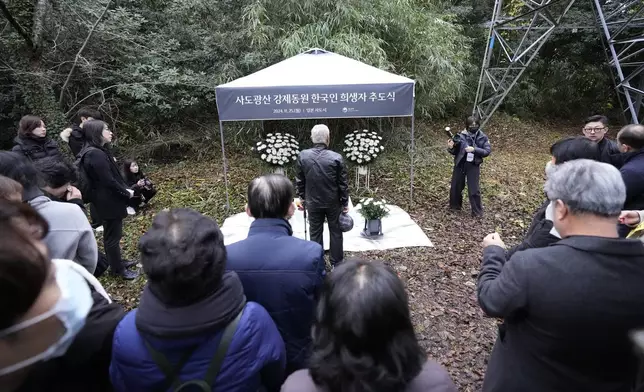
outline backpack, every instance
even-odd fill
[[[222,365],[233,336],[243,312],[243,308],[237,315],[226,327],[223,333],[218,347],[210,363],[206,373],[203,379],[196,379],[185,381],[179,380],[179,374],[194,352],[200,346],[196,345],[188,349],[181,357],[177,364],[173,365],[164,354],[153,348],[146,339],[143,339],[143,343],[154,361],[166,377],[166,386],[161,390],[166,391],[170,387],[172,392],[190,392],[194,391],[211,392],[216,379]]]
[[[94,147],[83,148],[79,154],[74,164],[78,172],[78,176],[77,187],[80,191],[83,198],[83,202],[87,203],[92,202],[93,196],[93,190],[92,186],[91,181],[84,167],[83,163],[83,159],[88,152],[97,149]]]

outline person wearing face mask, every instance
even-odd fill
[[[506,251],[506,258],[509,259],[516,252],[528,249],[546,247],[555,242],[559,241],[561,237],[554,227],[552,214],[553,210],[551,202],[546,197],[546,201],[538,208],[534,215],[530,225],[522,242],[511,248]],[[589,139],[580,136],[562,139],[554,143],[550,148],[551,160],[547,162],[545,171],[546,177],[556,166],[575,159],[583,159],[598,160],[600,155],[598,145]]]
[[[30,115],[22,117],[19,123],[18,135],[15,139],[16,144],[12,149],[12,151],[22,154],[32,161],[36,161],[46,157],[54,157],[62,161],[63,158],[58,145],[54,140],[48,137],[45,125],[41,118]]]
[[[462,193],[467,183],[470,204],[473,216],[478,217],[482,217],[483,211],[480,188],[480,167],[484,158],[489,156],[491,152],[491,148],[488,137],[480,128],[479,119],[474,116],[468,116],[465,121],[466,130],[458,134],[447,142],[448,148],[448,152],[454,156],[454,167],[452,175],[449,202],[451,210],[462,210]]]
[[[0,390],[4,392],[25,392],[48,391],[83,392],[89,391],[106,392],[111,390],[108,376],[112,337],[116,326],[124,315],[122,308],[112,302],[100,283],[84,269],[73,262],[61,259],[50,260],[46,247],[42,240],[48,230],[48,223],[28,204],[0,201],[0,307]]]
[[[119,276],[127,280],[136,279],[139,275],[138,271],[128,270],[129,267],[136,265],[136,262],[124,261],[121,256],[120,240],[123,234],[123,220],[128,214],[129,203],[134,193],[127,185],[121,175],[120,171],[108,146],[112,141],[113,135],[105,122],[97,120],[91,120],[84,123],[83,128],[85,133],[86,143],[78,157],[79,170],[83,170],[92,193],[89,199],[95,206],[95,210],[104,227],[103,238],[105,251],[111,274]]]
[[[608,164],[582,158],[558,165],[549,173],[544,189],[554,207],[553,216],[554,226],[563,239],[547,247],[517,252],[508,261],[505,256],[504,244],[498,234],[490,234],[483,241],[483,260],[477,283],[478,303],[487,316],[504,319],[487,366],[482,392],[538,392],[547,391],[632,392],[638,373],[639,359],[632,347],[628,332],[644,327],[644,245],[640,240],[620,239],[617,232],[617,224],[626,195],[626,188],[618,169]]]

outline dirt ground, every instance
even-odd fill
[[[406,209],[433,242],[435,248],[409,248],[349,255],[354,257],[383,260],[395,268],[407,285],[413,318],[418,335],[429,356],[443,364],[448,370],[461,391],[480,391],[488,357],[496,335],[495,320],[484,317],[476,301],[476,284],[481,252],[480,242],[486,234],[497,231],[508,245],[518,242],[530,221],[532,213],[543,200],[543,175],[549,147],[553,141],[579,131],[576,127],[546,124],[524,123],[516,119],[501,117],[487,127],[493,151],[482,168],[482,186],[485,214],[482,220],[471,218],[467,201],[462,213],[448,212],[447,205],[452,159],[445,150],[444,126],[460,129],[456,121],[420,126],[417,132],[415,196],[413,205],[409,201],[409,154],[403,149],[392,145],[372,170],[372,192],[351,192],[354,202],[364,195],[378,195]],[[132,260],[137,258],[136,246],[139,238],[149,226],[154,213],[162,208],[183,207],[193,208],[215,218],[221,224],[226,216],[221,157],[216,157],[198,162],[187,159],[182,162],[158,166],[149,166],[147,172],[158,185],[160,191],[152,206],[141,214],[128,219],[123,244],[125,255]],[[228,156],[230,167],[231,205],[234,212],[243,211],[246,183],[263,171],[256,158],[247,153]],[[145,279],[125,283],[109,279],[103,280],[107,290],[113,294],[115,300],[129,308],[136,307]]]

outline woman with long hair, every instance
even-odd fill
[[[309,369],[297,371],[288,378],[282,388],[283,392],[456,392],[456,388],[446,371],[434,361],[428,360],[415,335],[408,306],[408,298],[403,284],[393,270],[380,262],[360,261],[353,260],[338,265],[328,277],[324,285],[318,302],[312,331],[313,349]]]
[[[47,131],[44,123],[40,117],[29,115],[22,117],[19,123],[18,134],[14,141],[15,145],[11,150],[24,155],[32,161],[36,161],[46,157],[55,157],[63,161],[63,157],[56,142],[47,136]]]
[[[84,123],[83,128],[86,140],[85,145],[79,154],[79,170],[84,171],[91,193],[88,198],[95,207],[95,211],[104,228],[103,235],[104,246],[107,260],[111,270],[111,274],[120,276],[129,281],[138,277],[139,273],[127,269],[137,263],[122,261],[120,243],[123,233],[123,220],[127,215],[130,199],[134,193],[127,185],[123,179],[108,145],[113,140],[113,134],[105,122],[98,120],[91,120]]]
[[[142,207],[146,204],[156,195],[157,191],[153,183],[145,175],[141,170],[137,162],[130,159],[125,159],[123,162],[123,175],[127,185],[134,191],[134,195],[131,199],[130,206],[136,209]]]
[[[70,392],[92,391],[106,392],[111,390],[108,374],[113,331],[124,314],[120,306],[111,302],[110,298],[98,281],[82,267],[69,260],[51,259],[46,244],[41,240],[48,234],[49,226],[45,219],[26,203],[0,201],[0,310],[0,390],[6,392],[21,392],[51,390]]]

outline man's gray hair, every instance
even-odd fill
[[[624,182],[619,171],[611,165],[587,159],[579,159],[570,161],[556,166],[549,172],[544,189],[550,201],[560,200],[570,208],[572,213],[586,213],[606,217],[612,217],[619,216],[626,198],[626,190]]]
[[[312,142],[316,144],[321,143],[327,144],[329,140],[330,134],[329,128],[323,124],[317,124],[312,128],[311,133],[311,138]]]

